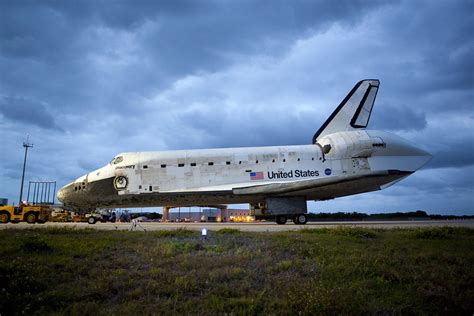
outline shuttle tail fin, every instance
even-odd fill
[[[367,79],[358,82],[341,103],[316,133],[313,137],[313,143],[317,142],[319,138],[332,133],[343,131],[349,131],[359,129],[365,129],[368,124],[376,96],[379,86],[379,80],[373,79],[371,80]]]

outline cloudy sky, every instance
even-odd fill
[[[474,1],[197,1],[32,1],[2,0],[0,4],[0,195],[17,203],[23,157],[22,143],[28,133],[34,145],[29,156],[26,180],[55,180],[62,185],[93,169],[103,166],[118,152],[310,143],[314,133],[357,81],[366,78],[377,78],[382,80],[369,128],[390,130],[434,154],[434,158],[424,169],[387,190],[324,202],[309,204],[312,211],[362,211],[373,212],[423,210],[433,213],[474,215]]]

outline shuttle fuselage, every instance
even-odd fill
[[[400,180],[420,168],[431,159],[431,155],[393,134],[381,131],[365,130],[369,119],[378,86],[378,80],[365,80],[358,83],[313,138],[313,144],[306,145],[171,151],[155,152],[132,152],[119,154],[106,166],[88,173],[62,188],[56,196],[67,206],[86,209],[102,207],[192,206],[222,204],[249,203],[264,214],[274,215],[286,217],[305,214],[307,200],[324,200],[382,189]],[[294,222],[303,223],[306,219],[301,218]]]

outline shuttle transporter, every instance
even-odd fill
[[[255,215],[275,217],[278,224],[284,224],[290,218],[297,224],[306,224],[307,200],[318,201],[383,189],[410,175],[427,163],[431,158],[430,154],[397,136],[384,131],[366,130],[379,86],[379,80],[363,80],[358,82],[313,137],[312,144],[304,145],[169,151],[147,152],[131,152],[118,154],[105,166],[80,177],[59,190],[56,197],[67,207],[86,210],[98,208],[169,206],[192,206],[224,204],[249,203]]]

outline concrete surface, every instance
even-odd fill
[[[182,228],[192,230],[199,230],[204,227],[210,230],[218,230],[224,228],[234,228],[242,231],[265,232],[272,232],[296,230],[302,229],[333,228],[340,226],[351,226],[388,229],[399,228],[430,227],[439,227],[443,226],[458,227],[465,227],[474,228],[474,220],[425,220],[421,221],[358,221],[346,222],[342,221],[336,222],[311,222],[305,225],[295,225],[289,222],[285,225],[278,225],[273,222],[241,223],[171,223],[143,222],[139,224],[148,231],[165,230],[172,230]],[[87,228],[107,230],[128,230],[131,225],[130,223],[97,223],[93,225],[86,223],[57,223],[50,222],[43,224],[32,224],[22,223],[14,224],[10,223],[6,224],[0,224],[0,229],[19,229],[34,228],[57,227],[65,227],[81,229]],[[137,226],[138,230],[142,230]]]

